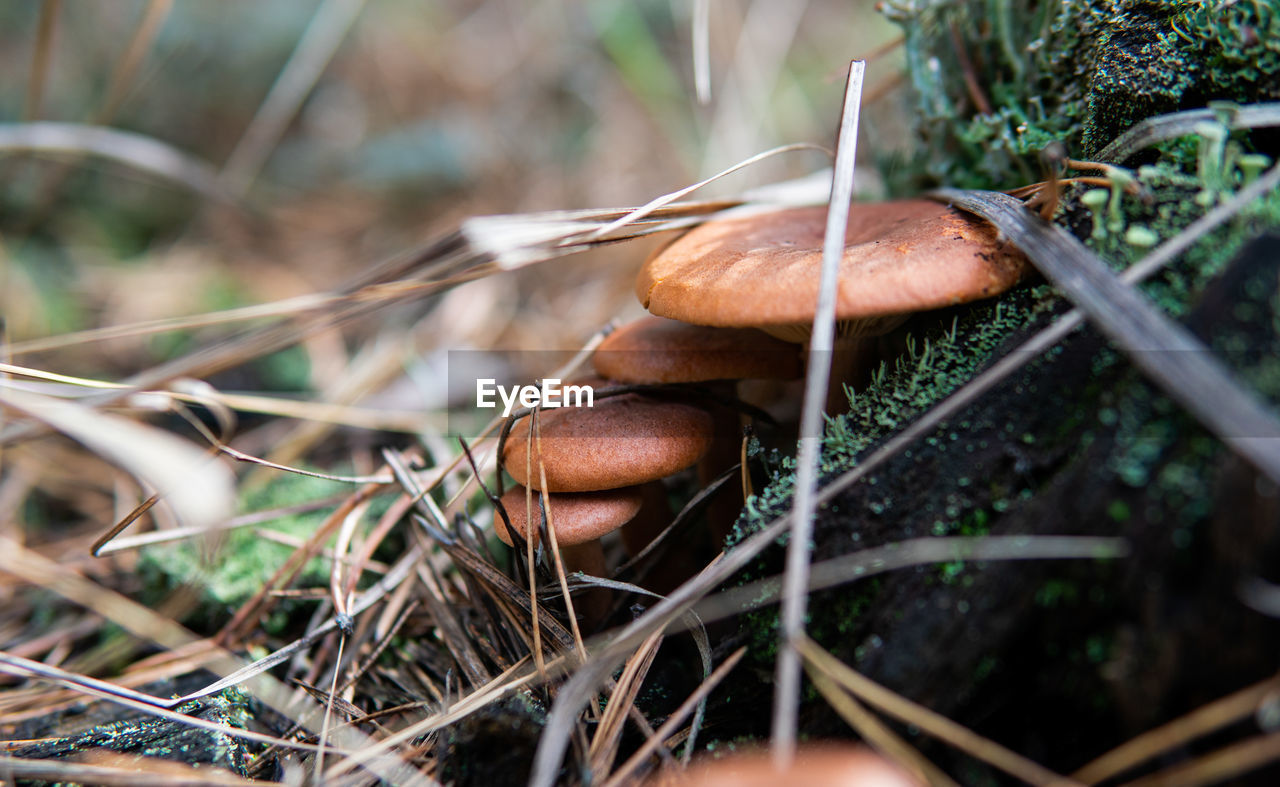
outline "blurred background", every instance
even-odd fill
[[[50,372],[117,382],[255,327],[252,319],[218,323],[217,312],[331,291],[383,260],[420,246],[472,215],[640,205],[777,145],[804,142],[832,146],[849,59],[870,57],[859,146],[861,188],[875,194],[880,173],[909,152],[898,30],[864,0],[778,3],[756,0],[600,0],[596,2],[283,0],[234,4],[153,0],[44,0],[0,5],[0,279],[7,361]],[[370,426],[421,435],[448,403],[444,385],[449,350],[577,348],[609,320],[640,315],[631,282],[655,240],[614,246],[469,283],[450,293],[303,336],[294,345],[202,377],[224,392],[272,392],[376,412]],[[95,457],[65,452],[47,440],[7,452],[0,497],[44,520],[50,511],[94,534],[121,515],[120,476]],[[328,426],[241,412],[234,446],[287,463],[315,455]],[[710,198],[813,172],[830,164],[821,153],[801,150],[770,158],[691,195]],[[106,340],[82,332],[109,327],[121,335]],[[169,318],[178,321],[160,331],[145,325]]]
[[[572,2],[275,1],[249,4],[172,3],[157,0],[6,3],[0,10],[0,113],[6,122],[52,121],[101,125],[146,136],[210,166],[235,199],[218,205],[189,187],[98,156],[2,149],[4,304],[10,341],[268,301],[332,287],[385,256],[415,245],[468,215],[640,204],[774,146],[796,142],[832,143],[847,60],[868,55],[897,33],[867,2],[780,3],[712,0],[706,8],[710,101],[700,104],[695,86],[693,0]],[[602,273],[597,262],[566,261],[521,281],[489,285],[488,298],[509,297],[535,311],[519,331],[485,338],[511,340],[562,330],[542,325],[539,298],[559,322],[584,309],[586,325],[613,315],[628,299],[599,282],[628,280],[625,270]],[[77,372],[119,375],[182,348],[183,339],[171,335],[70,351]],[[810,172],[827,164],[817,152],[783,154],[693,195],[707,197]],[[902,143],[902,127],[881,99],[865,117],[861,144],[866,161]],[[287,96],[277,136],[248,133],[274,85]],[[872,62],[867,90],[892,84],[900,53]],[[284,84],[290,57],[310,63],[293,83]]]

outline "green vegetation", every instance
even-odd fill
[[[257,527],[244,527],[221,536],[221,543],[185,541],[170,545],[159,545],[143,550],[139,569],[150,585],[163,593],[183,584],[195,584],[217,613],[236,607],[257,592],[294,551],[293,547],[270,540],[262,535]],[[273,476],[269,483],[250,491],[240,503],[245,512],[274,509],[328,498],[348,488],[346,484],[288,473]],[[261,527],[303,540],[310,536],[326,517],[328,508],[317,511],[285,515],[266,523]],[[327,582],[328,562],[312,558],[302,572],[301,580],[304,585],[323,585]]]
[[[889,14],[904,27],[911,83],[916,95],[917,130],[929,152],[912,180],[898,173],[894,182],[904,191],[937,184],[970,188],[1008,188],[1041,179],[1039,152],[1049,142],[1062,142],[1074,158],[1088,158],[1135,122],[1155,114],[1202,107],[1213,101],[1253,102],[1280,98],[1280,13],[1273,4],[1255,0],[1228,4],[1147,2],[1143,0],[1067,0],[1056,2],[970,1],[941,4],[888,2]]]

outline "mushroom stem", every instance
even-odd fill
[[[641,486],[643,497],[640,509],[635,518],[622,527],[619,532],[624,547],[628,554],[633,556],[638,554],[663,532],[671,520],[671,511],[667,500],[665,488],[661,481],[653,481]]]
[[[580,544],[560,546],[560,553],[566,574],[578,572],[598,577],[607,577],[607,564],[602,543],[597,539]],[[576,594],[574,600],[577,613],[581,616],[583,627],[589,630],[596,628],[607,616],[610,603],[610,596],[607,590],[599,587]]]
[[[726,470],[739,462],[741,451],[741,420],[736,410],[726,406],[719,406],[713,413],[715,424],[715,436],[708,453],[698,465],[699,484],[703,489],[709,485]],[[728,484],[717,492],[707,505],[706,520],[717,550],[723,549],[725,540],[731,531],[744,503],[739,485]]]
[[[548,525],[555,528],[555,541],[566,573],[577,571],[600,577],[606,576],[607,566],[600,538],[634,518],[642,507],[643,495],[638,487],[597,492],[552,494],[547,496]],[[514,545],[513,530],[537,544],[540,537],[538,524],[542,508],[542,494],[534,492],[534,505],[530,509],[525,506],[526,488],[515,486],[503,496],[501,503],[510,521],[510,528],[501,516],[495,516],[493,524],[496,535],[506,544]],[[585,591],[575,599],[575,609],[582,616],[586,629],[595,628],[606,618],[610,601],[610,593],[602,588]],[[534,524],[530,527],[529,516],[534,517]]]
[[[639,554],[655,540],[671,524],[673,517],[665,486],[658,480],[642,486],[644,498],[639,512],[634,519],[621,528],[620,536],[627,553],[633,557]],[[679,544],[669,544],[667,551],[660,562],[648,561],[649,567],[640,584],[648,590],[665,595],[695,574],[698,568],[696,561],[688,549]]]

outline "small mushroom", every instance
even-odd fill
[[[606,576],[607,568],[601,538],[632,521],[641,510],[645,495],[643,488],[634,486],[602,491],[549,494],[547,505],[551,510],[550,519],[555,529],[555,540],[559,548],[566,572],[578,571],[595,576]],[[500,500],[513,528],[537,547],[540,537],[538,524],[530,525],[525,487],[516,486],[506,492]],[[581,610],[585,619],[593,623],[602,620],[607,611],[608,599],[606,594],[591,591],[584,595]],[[502,517],[495,512],[494,529],[499,539],[509,546],[515,546],[515,540]],[[535,491],[532,495],[532,511],[535,523],[541,519],[542,494]]]
[[[792,380],[801,377],[802,361],[795,345],[753,328],[730,328],[696,325],[662,317],[649,316],[622,326],[607,337],[593,354],[592,361],[597,373],[614,380],[639,384],[704,383],[709,393],[732,396],[737,380]],[[740,414],[728,405],[708,403],[715,422],[713,442],[706,457],[698,464],[699,480],[705,486],[739,460],[741,444]],[[722,491],[710,502],[706,517],[718,544],[723,542],[745,501],[734,486]]]
[[[782,772],[775,770],[769,752],[761,749],[735,752],[718,758],[705,756],[696,760],[686,771],[673,773],[669,770],[646,782],[646,787],[775,787],[780,784],[808,787],[923,787],[923,782],[864,746],[832,743],[803,745],[799,748],[791,765]]]
[[[623,530],[621,537],[630,554],[636,554],[667,526],[671,516],[662,485],[656,482],[696,464],[707,452],[713,437],[713,418],[707,411],[691,405],[632,393],[596,398],[592,407],[563,407],[540,411],[538,432],[531,437],[531,418],[520,419],[511,430],[502,450],[502,465],[517,483],[540,490],[544,472],[550,493],[590,492],[628,487],[641,487],[645,505]],[[653,590],[661,593],[682,581],[692,563],[688,555],[674,557],[650,583]],[[611,383],[601,380],[588,380],[577,384],[592,386],[599,395]]]
[[[704,326],[650,315],[620,327],[603,340],[591,358],[597,373],[608,379],[628,383],[660,384],[667,383],[695,383],[719,380],[763,379],[795,379],[801,376],[802,364],[794,344],[780,340],[754,328],[728,328]]]
[[[540,489],[539,459],[545,469],[548,492],[586,492],[636,485],[666,477],[695,464],[706,452],[712,440],[712,417],[704,410],[688,404],[629,393],[595,399],[592,407],[565,407],[543,410],[539,416],[539,435],[530,436],[531,418],[520,419],[512,428],[503,448],[502,465],[518,483]],[[598,395],[607,382],[596,380],[577,384],[594,386]]]
[[[836,297],[837,338],[828,408],[841,403],[840,383],[851,378],[860,364],[869,371],[865,338],[887,332],[915,312],[939,308],[997,295],[1017,283],[1028,267],[1023,254],[1001,243],[992,227],[942,204],[921,199],[875,203],[855,203],[850,210],[845,251],[840,266]],[[827,208],[809,206],[699,225],[651,257],[638,275],[637,297],[652,313],[695,324],[728,327],[756,327],[786,341],[807,342],[817,302]]]

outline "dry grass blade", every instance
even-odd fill
[[[330,704],[332,710],[351,719],[364,719],[367,715],[365,711],[346,700],[338,696],[330,690],[321,689],[299,680],[294,682],[314,699],[322,703]]]
[[[806,637],[797,645],[804,658],[860,700],[957,748],[964,752],[1030,784],[1042,787],[1068,787],[1079,783],[1061,776],[1026,758],[1013,752],[930,710],[910,701],[879,685],[845,665]]]
[[[86,695],[92,696],[169,720],[247,740],[305,750],[316,750],[312,745],[286,741],[267,735],[187,715],[172,710],[183,704],[182,700],[166,700],[85,676],[0,652],[0,672],[25,677],[33,677],[60,683]]]
[[[172,9],[173,0],[150,0],[133,36],[113,71],[106,95],[101,106],[94,116],[94,121],[99,124],[109,123],[114,117],[145,56],[150,50],[158,33]]]
[[[573,641],[569,632],[546,610],[536,602],[536,595],[520,588],[508,577],[475,553],[445,536],[445,520],[435,503],[397,456],[388,451],[384,455],[404,490],[411,495],[421,515],[415,519],[427,533],[437,540],[438,545],[449,557],[455,567],[469,575],[484,585],[505,615],[513,604],[529,616],[529,624],[538,626],[539,631],[546,630],[552,646],[560,650],[570,647]],[[540,660],[541,649],[540,645],[535,652]],[[512,622],[517,623],[515,616],[511,615]]]
[[[742,470],[742,465],[738,465],[726,470],[699,490],[684,506],[666,527],[638,552],[613,571],[614,576],[622,576],[643,563],[669,543],[672,536],[686,526],[696,515],[700,514],[710,500],[720,489],[741,474],[745,479],[747,474]],[[744,495],[744,501],[750,495]]]
[[[107,787],[280,787],[281,783],[244,779],[232,774],[204,768],[197,768],[170,761],[158,761],[153,758],[130,760],[130,764],[108,765],[52,760],[0,757],[0,779],[8,780],[19,779],[51,783],[103,785]]]
[[[689,226],[741,205],[741,200],[718,200],[705,202],[683,203],[652,210],[650,220],[631,222],[629,235],[591,240],[602,229],[633,212],[626,209],[609,209],[582,211],[555,211],[527,214],[480,216],[468,218],[461,224],[461,231],[473,248],[493,259],[500,269],[512,270],[584,250],[594,246]]]
[[[0,672],[21,677],[33,677],[61,683],[75,690],[116,701],[127,701],[142,704],[155,708],[167,708],[177,704],[170,705],[169,701],[124,687],[90,677],[76,674],[66,670],[0,651]]]
[[[796,204],[812,204],[825,198],[829,192],[830,178],[825,173],[748,190],[736,198],[689,202],[675,202],[693,191],[741,169],[778,154],[802,150],[815,150],[831,155],[826,148],[805,142],[775,148],[750,157],[707,179],[659,197],[638,208],[559,211],[512,215],[477,216],[464,220],[459,231],[476,254],[494,261],[499,269],[512,270],[603,245],[681,228],[746,211],[766,210]],[[622,234],[613,234],[624,227],[629,231]]]
[[[425,597],[427,607],[436,623],[442,639],[461,670],[473,687],[481,687],[492,679],[479,655],[475,650],[461,623],[457,620],[456,615],[428,567],[420,564],[417,569],[418,578],[427,590]]]
[[[833,587],[886,572],[923,564],[973,560],[999,560],[1116,559],[1128,556],[1129,546],[1124,540],[1115,538],[1064,536],[957,536],[912,539],[863,550],[811,565],[808,589],[812,591]],[[778,602],[782,583],[782,576],[773,576],[729,589],[701,601],[695,607],[698,616],[706,623]]]
[[[242,514],[208,528],[175,528],[116,538],[101,538],[90,553],[96,556],[106,556],[116,552],[127,551],[155,544],[171,542],[260,524],[279,518],[331,507],[342,502],[346,495],[340,495],[275,509]],[[135,510],[131,514],[134,518],[141,513]],[[124,527],[119,527],[112,530],[119,533]],[[122,523],[126,528],[131,519]]]
[[[1143,778],[1127,783],[1122,787],[1204,787],[1208,785],[1224,783],[1233,778],[1280,759],[1280,731],[1251,738],[1223,748],[1185,764],[1172,767]]]
[[[20,412],[69,436],[127,471],[160,494],[183,523],[192,526],[207,526],[223,520],[232,513],[234,501],[234,478],[226,467],[209,459],[203,451],[168,433],[118,417],[97,412],[81,405],[35,394],[0,388],[0,405]]]
[[[526,615],[532,616],[533,610],[527,589],[519,587],[508,577],[470,551],[453,544],[440,544],[442,548],[458,568],[469,573],[487,587],[495,598],[503,599],[513,604]],[[549,612],[538,603],[536,607],[538,624],[547,636],[543,641],[564,652],[573,647],[573,635]]]
[[[694,0],[692,18],[692,52],[695,80],[695,92],[699,104],[706,105],[711,101],[710,30],[710,0]]]
[[[323,636],[338,628],[337,618],[329,618],[303,637],[197,691],[180,698],[174,702],[188,701],[216,693],[226,688],[246,681],[285,661],[309,647]],[[373,605],[407,578],[423,555],[421,548],[416,546],[407,553],[376,583],[352,601],[349,614],[354,617]]]
[[[143,639],[171,649],[197,641],[197,637],[178,623],[135,601],[89,579],[72,569],[49,560],[8,537],[0,536],[0,571],[18,577],[35,586],[44,588],[88,609]]]
[[[529,782],[532,787],[552,787],[579,710],[595,690],[620,663],[648,636],[667,627],[689,611],[695,602],[725,579],[746,565],[784,532],[789,520],[784,517],[773,522],[710,565],[613,636],[609,643],[578,669],[562,687],[549,714],[544,732],[538,743]]]
[[[1019,201],[1004,194],[944,189],[937,192],[937,196],[990,221],[1030,258],[1034,265],[1094,322],[1134,363],[1165,392],[1230,447],[1275,483],[1280,483],[1280,423],[1249,389],[1236,382],[1227,368],[1189,331],[1162,315],[1147,299],[1112,273],[1101,260],[1061,227],[1050,225],[1025,209]]]
[[[1194,133],[1197,125],[1206,122],[1224,122],[1232,129],[1272,127],[1280,125],[1280,103],[1258,103],[1240,106],[1224,106],[1214,109],[1199,109],[1149,117],[1136,124],[1107,145],[1095,157],[1102,161],[1122,162],[1138,151],[1158,142]]]
[[[1095,784],[1112,778],[1140,764],[1253,714],[1280,689],[1280,675],[1270,678],[1203,706],[1179,718],[1140,735],[1082,767],[1071,776],[1084,784]]]
[[[958,787],[957,783],[880,721],[859,702],[840,688],[818,665],[806,660],[805,667],[814,686],[823,697],[863,740],[910,772],[923,783],[935,787]]]
[[[335,53],[363,8],[367,0],[325,0],[316,11],[303,36],[240,140],[230,155],[220,178],[234,194],[243,195],[249,188],[308,94]]]
[[[28,121],[34,120],[41,115],[46,83],[50,69],[54,36],[61,7],[61,0],[44,0],[41,7],[31,69],[28,81],[22,117]]]
[[[791,535],[787,551],[776,669],[771,741],[775,767],[781,770],[789,766],[794,755],[797,717],[800,697],[800,661],[793,645],[804,633],[812,528],[817,505],[816,498],[823,427],[823,412],[831,371],[836,324],[836,285],[843,251],[853,190],[857,137],[865,62],[853,61],[850,65],[839,130],[835,167],[825,229],[818,294],[807,355],[807,369],[799,430],[800,442],[796,465],[795,488],[792,506]]]
[[[683,615],[684,628],[691,633],[701,661],[704,680],[711,675],[713,663],[711,645],[703,620],[692,610]],[[658,599],[664,598],[658,594],[633,584],[595,577],[583,577],[582,584],[620,591],[620,595],[630,593]],[[684,759],[686,764],[691,757],[705,712],[705,702],[698,702],[689,730],[688,745],[685,750]],[[713,563],[719,560],[718,556],[713,559]]]
[[[550,678],[558,677],[569,669],[570,663],[566,657],[561,656],[547,662],[545,675],[538,672],[527,660],[523,660],[499,675],[479,690],[462,698],[445,709],[417,722],[331,766],[324,778],[331,779],[384,755],[400,745],[460,720],[515,691]]]
[[[0,124],[0,150],[12,152],[67,154],[77,157],[92,156],[107,159],[184,187],[214,201],[235,205],[235,199],[218,183],[216,171],[208,164],[166,143],[137,133],[90,125],[41,121],[20,124]]]
[[[648,216],[657,210],[673,203],[692,192],[742,169],[777,155],[784,153],[809,150],[830,153],[825,148],[808,143],[794,143],[773,148],[747,158],[701,181],[658,197],[596,230],[588,236],[588,240],[600,240],[624,226]]]
[[[66,333],[14,343],[8,346],[7,353],[14,356],[80,346],[89,343],[114,339],[146,336],[164,332],[185,330],[306,313],[334,304],[337,296],[325,294],[308,294],[278,301],[199,314],[151,320]]]
[[[733,669],[747,652],[743,646],[731,654],[723,663],[707,676],[699,686],[637,750],[610,777],[602,787],[618,787],[626,782],[654,751],[675,734],[678,727],[693,710],[703,704],[707,696]]]
[[[659,632],[648,638],[627,662],[609,698],[608,703],[596,727],[587,755],[593,783],[605,778],[617,754],[626,717],[634,708],[634,702],[663,639]]]
[[[174,388],[185,387],[193,390],[136,391],[127,384],[61,374],[8,363],[0,363],[0,371],[7,376],[2,382],[7,387],[22,388],[19,384],[8,382],[7,374],[54,383],[56,388],[43,387],[63,399],[87,395],[82,389],[96,390],[129,391],[143,398],[134,400],[148,402],[153,398],[205,405],[211,408],[226,408],[232,411],[265,414],[373,430],[413,433],[442,428],[444,419],[425,412],[364,409],[350,405],[307,401],[255,394],[225,393],[198,381],[175,381]]]

